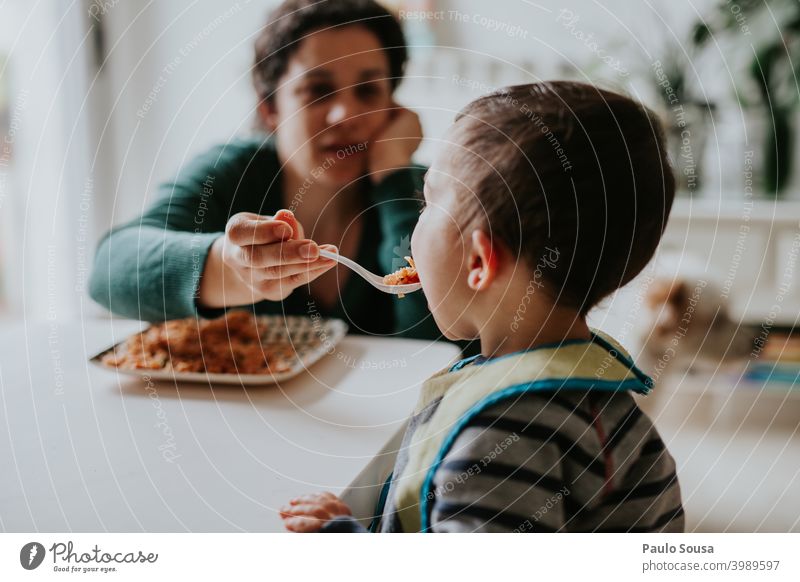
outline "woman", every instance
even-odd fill
[[[421,291],[401,299],[377,291],[347,269],[319,256],[320,247],[338,251],[377,273],[388,273],[404,265],[410,236],[419,214],[414,192],[420,189],[424,169],[410,163],[423,135],[416,114],[393,103],[393,92],[401,78],[406,58],[405,40],[397,20],[372,0],[287,0],[272,13],[257,42],[253,75],[259,99],[258,116],[268,133],[256,139],[241,140],[215,148],[183,168],[174,181],[161,186],[158,201],[140,217],[111,231],[99,245],[90,284],[91,297],[112,311],[123,316],[155,321],[198,315],[211,318],[231,307],[252,305],[257,313],[317,314],[345,319],[356,333],[389,334],[423,338],[439,338]]]

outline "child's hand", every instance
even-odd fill
[[[281,509],[280,515],[287,530],[299,533],[306,533],[317,532],[326,523],[336,516],[351,515],[351,511],[348,506],[332,493],[326,492],[301,496],[290,500],[289,505]]]

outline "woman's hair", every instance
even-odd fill
[[[290,58],[299,48],[304,37],[317,30],[352,25],[362,26],[374,34],[382,46],[389,60],[391,86],[394,91],[402,78],[407,56],[406,41],[398,20],[384,8],[373,0],[286,0],[270,13],[267,22],[255,42],[255,59],[252,71],[254,85],[260,101],[270,101],[273,97],[279,81],[287,69]]]
[[[575,308],[583,315],[613,291],[629,282],[644,268],[653,255],[663,233],[673,200],[675,184],[667,156],[662,128],[654,113],[630,98],[586,84],[571,82],[549,82],[508,87],[470,102],[457,116],[454,131],[456,152],[452,167],[463,169],[462,180],[472,199],[469,205],[487,225],[492,237],[497,237],[531,268],[544,287],[558,304]]]

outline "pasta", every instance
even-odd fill
[[[399,285],[419,283],[419,279],[413,259],[410,257],[406,256],[405,259],[409,264],[409,266],[403,267],[393,273],[384,276],[383,280],[384,284],[391,285]]]
[[[102,357],[101,361],[106,365],[126,369],[172,370],[179,372],[200,372],[230,374],[268,374],[287,371],[297,356],[292,346],[287,343],[264,344],[261,339],[267,327],[251,313],[239,310],[228,312],[225,316],[211,320],[189,318],[156,324],[133,336]]]

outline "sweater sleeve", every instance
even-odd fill
[[[410,243],[411,235],[419,217],[419,204],[414,192],[421,191],[426,167],[416,165],[396,170],[385,178],[372,189],[372,201],[377,207],[381,230],[381,242],[379,250],[379,265],[384,273],[390,273],[407,264],[403,256],[411,256]],[[423,292],[419,291],[408,295],[401,299],[394,298],[395,332],[399,337],[410,337],[428,339],[440,339],[441,335],[428,309]]]
[[[319,533],[369,533],[367,529],[351,516],[337,516],[327,522],[320,528]]]
[[[112,229],[98,245],[89,286],[90,297],[117,315],[148,321],[158,321],[199,315],[212,316],[224,310],[205,310],[201,313],[196,304],[201,277],[211,245],[224,231],[233,198],[245,167],[250,158],[241,146],[229,145],[215,148],[195,159],[183,169],[173,181],[161,185],[156,200],[140,217]]]

